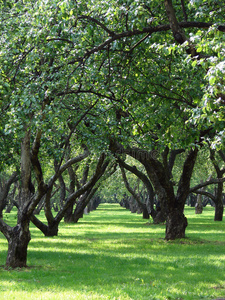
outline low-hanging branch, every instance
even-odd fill
[[[221,178],[213,179],[208,180],[203,183],[197,185],[189,189],[190,194],[191,193],[196,191],[203,187],[213,184],[221,183],[225,182],[225,177]]]
[[[196,190],[198,191],[193,191],[193,193],[203,195],[207,197],[213,199],[211,200],[215,201],[216,197],[212,194],[208,192],[200,190]]]

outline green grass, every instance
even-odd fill
[[[165,232],[165,225],[154,225],[143,219],[141,215],[133,214],[117,205],[109,204],[102,204],[97,210],[86,216],[77,224],[60,224],[59,237],[45,238],[40,231],[31,225],[32,240],[29,245],[28,256],[28,262],[29,268],[7,271],[1,266],[0,271],[0,299],[36,299],[60,299],[64,300],[73,299],[79,300],[90,299],[130,300],[175,299],[213,299],[219,297],[225,297],[225,245],[224,222],[213,222],[214,210],[210,207],[205,208],[202,215],[195,215],[193,208],[187,208],[185,213],[188,218],[189,225],[186,231],[187,239],[166,242],[164,238]],[[6,259],[7,243],[4,237],[0,234],[0,265],[4,265]],[[15,215],[11,214],[6,217],[12,222]]]

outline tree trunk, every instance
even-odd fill
[[[216,202],[215,203],[215,212],[214,221],[222,221],[223,219],[223,215],[224,207],[222,201],[218,202],[220,201]]]
[[[177,209],[172,210],[174,211],[169,212],[167,216],[166,229],[166,234],[165,239],[168,240],[173,240],[179,238],[184,238],[185,236],[185,230],[188,224],[187,219],[184,215],[183,213],[184,212]]]
[[[147,208],[145,204],[144,203],[142,207],[143,219],[149,219],[149,214]]]
[[[222,221],[223,219],[223,209],[224,211],[223,203],[223,199],[222,201],[223,195],[223,182],[219,182],[217,186],[217,189],[215,189],[215,196],[214,200],[215,206],[215,212],[214,221]],[[210,158],[213,164],[217,174],[218,179],[222,178],[225,171],[224,169],[220,169],[218,164],[215,158],[215,151],[211,149],[210,150]],[[224,154],[220,149],[219,153],[224,162],[225,162],[225,156]]]
[[[48,222],[48,225],[47,225],[42,222],[37,218],[36,218],[34,214],[31,216],[31,220],[34,225],[46,236],[50,237],[57,236],[58,234],[58,227],[59,223],[54,220],[52,222]]]
[[[197,196],[197,201],[195,207],[195,214],[202,214],[203,208],[202,199],[202,195],[200,194],[198,195]]]
[[[36,208],[35,207],[34,214],[39,215],[40,213],[40,212],[44,206],[44,196],[42,199]]]
[[[29,242],[31,238],[29,228],[29,222],[27,219],[23,224],[19,224],[11,229],[11,230],[8,237],[7,236],[8,242],[8,250],[6,262],[6,267],[10,268],[25,267],[27,266],[27,251]]]
[[[80,218],[84,218],[83,217],[84,210],[86,206],[85,198],[81,197],[81,198],[78,202],[73,215],[73,222],[76,223],[77,223]]]
[[[54,223],[49,225],[46,232],[45,231],[45,236],[47,237],[51,237],[59,235],[58,234],[58,226],[59,224],[55,222]]]
[[[68,208],[64,216],[64,222],[67,223],[72,223],[73,221],[73,210],[74,204],[72,203]]]
[[[164,223],[166,220],[166,215],[160,210],[159,212],[158,210],[153,218],[153,223],[156,224]]]
[[[224,210],[222,198],[223,196],[223,183],[218,183],[217,189],[215,191],[215,202],[214,200],[215,206],[215,212],[214,221],[222,221],[223,219],[223,212]],[[218,177],[221,178],[222,176],[220,173]]]
[[[195,214],[202,214],[203,209],[202,198],[202,194],[198,194],[197,197],[197,201],[195,205]],[[205,191],[205,187],[204,186],[201,190],[201,191]],[[202,179],[200,183],[203,183],[203,181]]]
[[[8,241],[8,250],[6,262],[6,267],[12,268],[21,267],[27,267],[27,250],[29,242],[31,238],[29,228],[30,219],[27,213],[27,210],[31,202],[32,191],[31,190],[31,172],[30,149],[30,130],[26,130],[25,135],[21,144],[21,188],[19,197],[18,210],[17,225],[11,228],[8,226],[5,227],[4,234]]]
[[[190,182],[198,151],[197,147],[188,152],[182,168],[182,173],[178,185],[176,197],[174,191],[174,185],[171,176],[172,168],[168,164],[168,156],[169,150],[168,146],[162,154],[163,162],[158,159],[150,153],[140,151],[142,150],[138,148],[128,148],[124,149],[122,145],[111,139],[110,150],[115,153],[127,154],[138,160],[142,164],[143,164],[153,187],[160,203],[160,207],[162,212],[166,217],[167,222],[165,239],[167,240],[185,237],[185,230],[187,226],[187,220],[183,213],[185,203],[189,193],[190,193]],[[172,2],[168,1],[168,6]],[[141,155],[142,153],[146,155]]]
[[[167,219],[166,226],[166,233],[165,240],[172,240],[186,237],[185,236],[185,230],[188,224],[187,219],[183,214],[185,203],[189,193],[190,189],[190,182],[192,174],[198,151],[196,147],[195,149],[189,151],[187,155],[184,163],[182,173],[178,185],[177,194],[175,200],[175,202],[171,197],[167,197],[168,209]]]

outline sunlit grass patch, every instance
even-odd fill
[[[1,299],[96,299],[124,300],[179,299],[212,299],[220,296],[225,296],[225,249],[224,222],[213,222],[214,213],[212,207],[207,207],[201,215],[195,215],[193,208],[187,207],[185,213],[188,219],[187,238],[168,242],[164,240],[165,225],[153,225],[151,221],[144,220],[141,215],[133,214],[117,205],[101,204],[99,209],[81,219],[78,224],[60,224],[58,237],[45,237],[31,224],[32,239],[29,245],[28,254],[28,264],[31,268],[7,271],[0,267],[0,277],[1,281],[0,292]],[[0,265],[5,263],[7,247],[6,241],[1,235],[0,242]]]

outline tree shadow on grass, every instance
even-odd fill
[[[146,299],[155,299],[150,297],[155,293],[159,293],[163,291],[165,295],[169,292],[171,299],[175,299],[180,296],[182,289],[189,289],[196,297],[198,289],[198,285],[205,282],[209,285],[222,289],[221,280],[224,280],[224,270],[213,263],[213,261],[205,263],[208,254],[203,252],[197,253],[202,255],[200,261],[195,252],[195,257],[192,256],[192,251],[188,252],[186,248],[180,249],[181,253],[175,255],[173,247],[170,249],[163,248],[159,245],[153,249],[150,247],[144,253],[140,253],[140,249],[135,248],[129,243],[116,252],[111,249],[96,249],[96,253],[86,253],[95,251],[92,244],[86,245],[86,252],[82,254],[82,249],[74,249],[74,245],[69,245],[68,250],[65,244],[53,244],[45,239],[42,246],[48,249],[52,249],[52,251],[36,250],[32,246],[29,252],[29,257],[34,264],[31,268],[5,272],[1,267],[0,274],[5,276],[3,284],[6,289],[7,285],[11,288],[12,280],[17,291],[31,290],[34,292],[50,290],[54,288],[56,292],[69,290],[89,293],[95,291],[105,295],[105,299],[114,293],[116,297],[124,293],[132,299],[137,299],[137,292],[140,295],[146,295]],[[204,276],[210,268],[210,278]],[[222,246],[219,254],[223,255]]]

